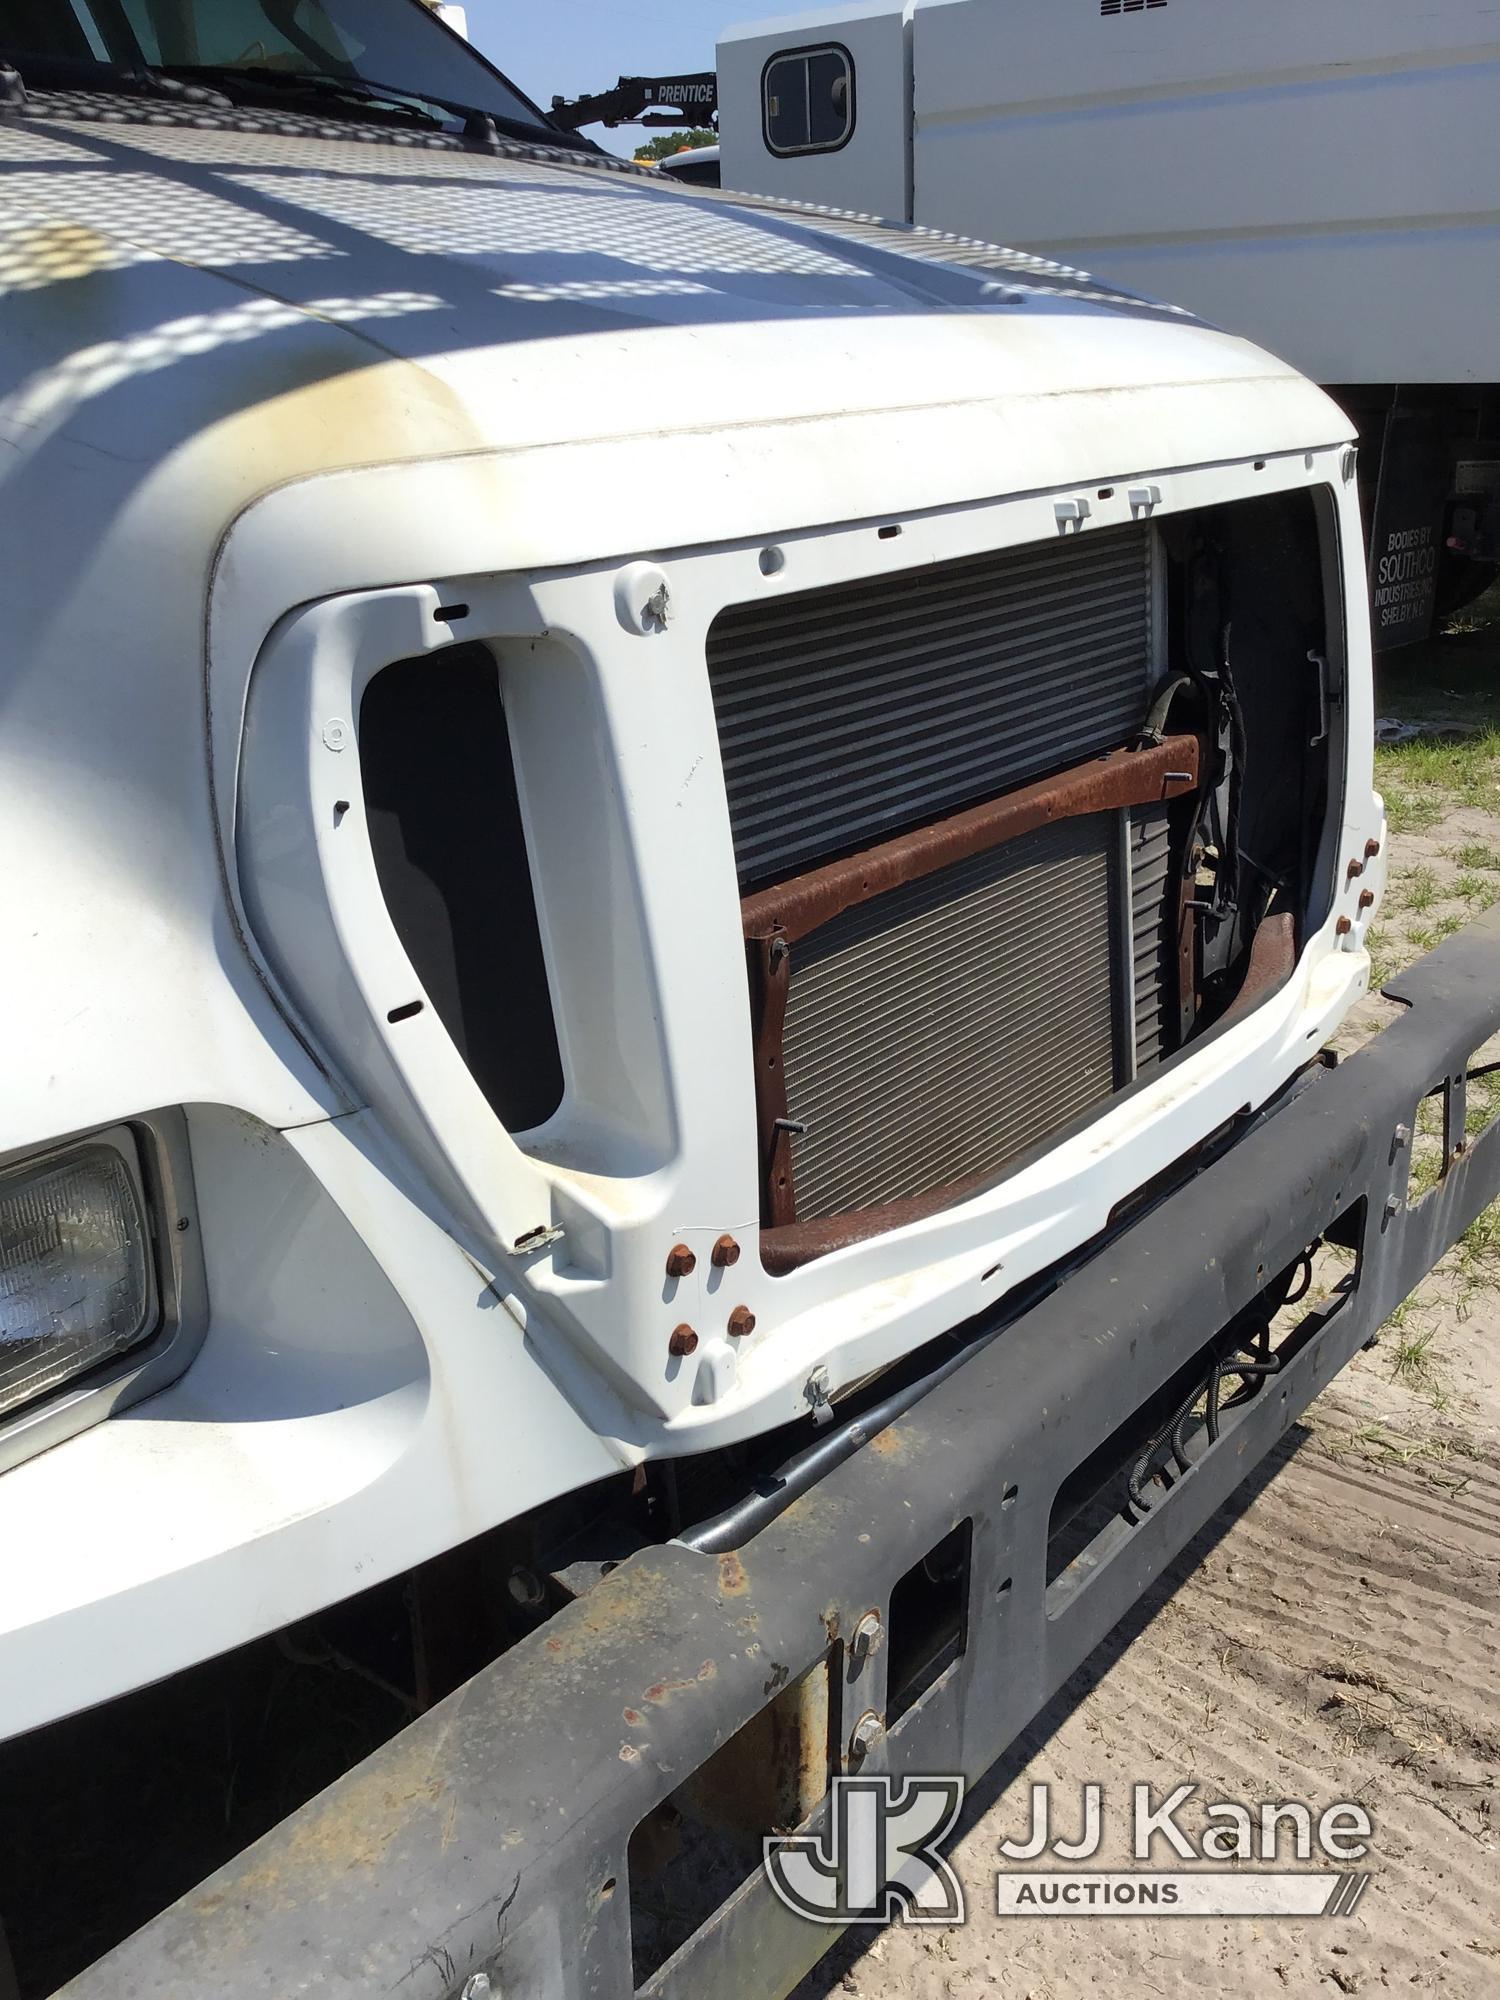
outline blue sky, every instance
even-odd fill
[[[466,0],[470,38],[475,46],[545,108],[554,93],[575,96],[603,89],[623,74],[668,74],[713,68],[718,30],[735,22],[789,10],[771,0],[619,0],[491,0]],[[593,126],[588,135],[627,157],[650,133],[635,127],[621,127],[612,132]]]

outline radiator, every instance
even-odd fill
[[[1113,1094],[1124,1057],[1117,965],[1110,950],[1120,851],[1118,814],[1099,814],[1064,822],[933,874],[835,918],[794,950],[783,1044],[788,1116],[806,1131],[792,1140],[792,1172],[799,1223],[905,1198],[997,1172],[1015,1155]]]
[[[813,1225],[898,1203],[956,1198],[1099,1107],[1174,1046],[1176,904],[1166,799],[1192,787],[1198,747],[1191,737],[1135,753],[1154,678],[1153,531],[1144,523],[732,608],[713,624],[707,649],[750,960],[766,1221],[773,1227]]]
[[[1143,524],[961,559],[846,586],[780,596],[723,611],[709,630],[707,655],[741,886],[776,879],[831,854],[845,853],[1124,743],[1142,722],[1151,674],[1151,529]]]

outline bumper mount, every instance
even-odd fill
[[[709,1555],[675,1544],[643,1551],[66,1988],[73,1999],[387,1994],[408,2000],[504,1993],[532,2000],[784,1995],[834,1938],[781,1907],[756,1865],[765,1774],[793,1741],[792,1792],[817,1829],[832,1772],[981,1773],[990,1766],[1500,1189],[1500,1125],[1464,1141],[1463,1078],[1477,1048],[1500,1028],[1500,911],[1449,940],[1388,989],[1406,1011],[1367,1047],[1306,1085],[733,1554]],[[1338,1309],[1314,1312],[1254,1394],[1228,1399],[1214,1443],[1201,1430],[1169,1487],[1148,1506],[1119,1509],[1058,1574],[1048,1572],[1059,1489],[1121,1436],[1121,1418],[1176,1397],[1215,1334],[1327,1230],[1357,1250]],[[739,1870],[659,1855],[681,1823],[663,1801],[696,1801],[743,1835]],[[950,1631],[930,1685],[895,1718],[890,1703],[914,1653],[902,1630],[946,1591]],[[1444,1091],[1447,1169],[1425,1199],[1408,1201],[1411,1138],[1422,1099]],[[872,1609],[889,1637],[872,1652],[848,1642]],[[874,1744],[855,1767],[848,1748],[857,1720],[874,1713]],[[644,1877],[664,1882],[665,1919]]]

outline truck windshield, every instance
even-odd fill
[[[322,79],[346,85],[350,94],[392,91],[452,109],[481,111],[508,127],[554,136],[542,113],[488,63],[436,20],[418,0],[0,0],[0,55],[41,86],[54,80],[85,84],[91,70],[155,71],[229,88],[239,79],[248,91],[294,95]]]

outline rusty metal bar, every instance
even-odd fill
[[[742,900],[742,923],[747,940],[780,936],[792,945],[845,910],[962,860],[1064,819],[1173,799],[1197,789],[1200,758],[1199,738],[1186,734],[1169,737],[1153,748],[1117,751],[952,815],[749,895]]]

